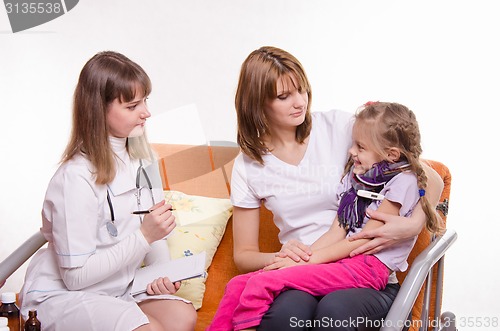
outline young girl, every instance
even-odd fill
[[[131,297],[129,290],[135,271],[141,264],[170,259],[166,243],[161,240],[175,228],[175,218],[170,211],[171,205],[165,203],[161,193],[153,190],[150,177],[145,170],[147,165],[155,166],[144,133],[146,120],[150,117],[146,102],[151,89],[150,79],[141,67],[120,53],[102,51],[91,58],[82,69],[74,95],[72,135],[63,156],[62,163],[49,183],[42,211],[42,231],[48,242],[48,247],[37,252],[29,265],[21,295],[23,318],[32,309],[37,309],[44,330],[194,330],[196,313],[192,305],[173,295],[179,289],[180,283],[173,284],[167,277],[151,281],[143,297]],[[133,211],[146,209],[152,211],[144,216],[132,215]]]
[[[263,270],[237,276],[228,283],[225,293],[209,330],[240,330],[254,327],[260,324],[262,318],[277,295],[289,289],[297,289],[319,297],[333,291],[349,288],[372,288],[378,290],[384,289],[388,283],[397,283],[394,271],[405,271],[408,265],[406,260],[416,240],[416,236],[373,255],[360,255],[350,258],[351,251],[363,244],[364,240],[350,241],[346,237],[363,230],[380,226],[381,222],[368,219],[365,215],[366,208],[377,209],[386,213],[408,217],[420,200],[427,217],[427,229],[436,233],[440,229],[438,217],[428,202],[425,193],[427,178],[419,160],[421,152],[418,124],[412,111],[402,105],[394,103],[375,102],[366,104],[356,115],[352,134],[354,142],[349,151],[351,157],[339,189],[340,195],[340,203],[337,215],[330,229],[311,246],[312,254],[309,261],[296,262],[287,257],[278,259]]]

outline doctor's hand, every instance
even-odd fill
[[[162,277],[152,281],[151,283],[147,285],[147,294],[151,295],[172,294],[176,293],[179,289],[181,285],[181,282],[172,283],[169,279],[168,277]]]
[[[148,243],[150,244],[155,241],[162,239],[170,233],[174,229],[176,225],[175,221],[175,217],[171,211],[172,206],[170,204],[166,204],[164,200],[159,203],[155,205],[150,208],[150,213],[146,214],[143,218],[142,224],[140,229]]]

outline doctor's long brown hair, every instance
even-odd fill
[[[131,102],[136,96],[136,91],[143,91],[143,96],[148,96],[151,91],[151,82],[148,76],[140,66],[120,53],[107,51],[96,54],[86,63],[81,71],[74,95],[73,108],[72,131],[68,144],[63,154],[62,163],[70,160],[77,154],[82,154],[91,162],[94,167],[95,180],[97,184],[107,184],[113,180],[116,173],[114,155],[109,143],[109,132],[106,119],[109,104],[118,97],[121,102]]]

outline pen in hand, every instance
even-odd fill
[[[151,212],[151,210],[141,210],[137,211],[133,211],[132,214],[136,215],[140,215],[147,214]],[[176,210],[173,208],[170,208],[166,210],[171,211]]]

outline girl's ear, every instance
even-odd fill
[[[399,161],[400,157],[401,157],[401,153],[399,149],[395,147],[390,147],[387,152],[387,156],[390,161],[395,162]]]

